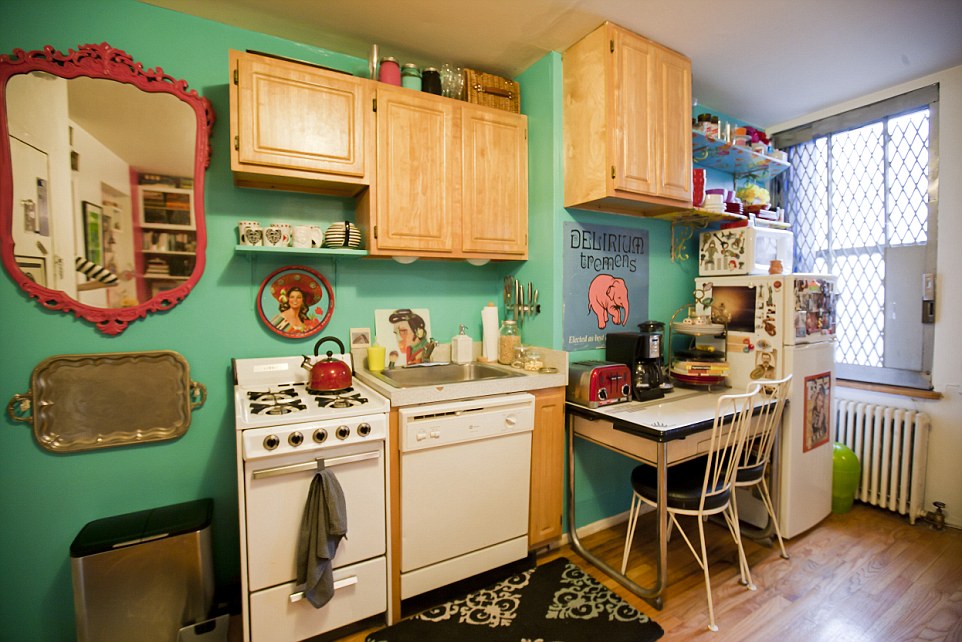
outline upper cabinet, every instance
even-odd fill
[[[377,89],[377,178],[368,194],[362,197],[358,207],[358,224],[372,230],[370,251],[372,255],[431,257],[435,258],[520,260],[527,258],[527,123],[526,116],[381,84]]]
[[[362,227],[374,227],[372,253],[391,252],[397,254],[453,256],[456,250],[455,241],[461,216],[459,113],[456,102],[402,88],[380,86],[377,90],[377,181],[375,198],[363,200],[359,213]],[[370,203],[376,205],[372,213],[366,207]]]
[[[274,188],[341,195],[355,195],[370,184],[373,161],[373,82],[304,64],[236,51],[230,51],[232,80],[230,87],[231,113],[231,164],[236,183],[241,186]]]
[[[527,117],[501,110],[464,104],[461,109],[462,177],[463,217],[461,227],[461,246],[463,256],[498,256],[509,259],[527,259],[528,207],[527,162]]]
[[[232,165],[236,185],[357,196],[357,223],[367,235],[365,246],[370,256],[403,256],[450,259],[515,260],[527,259],[527,118],[517,114],[266,56],[232,51],[231,115]]]
[[[686,57],[613,24],[606,23],[565,51],[563,56],[565,164],[565,206],[629,214],[648,215],[691,205],[692,142],[691,137],[691,63]]]

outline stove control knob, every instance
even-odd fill
[[[288,437],[288,442],[291,446],[296,447],[302,444],[303,440],[303,435],[299,432],[292,432]]]
[[[313,438],[314,442],[319,443],[323,443],[327,438],[327,431],[324,429],[316,429],[313,434]]]
[[[275,449],[279,446],[280,442],[279,438],[275,435],[269,435],[264,439],[263,444],[264,448],[270,451]]]
[[[357,432],[360,436],[365,437],[369,435],[372,431],[372,428],[370,424],[366,422],[359,424]]]
[[[350,436],[350,428],[346,425],[342,425],[337,427],[335,434],[338,439],[343,440]]]

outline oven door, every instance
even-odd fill
[[[339,545],[334,561],[334,569],[384,554],[386,550],[385,484],[384,446],[382,440],[288,455],[245,463],[245,494],[249,592],[294,581],[297,575],[296,556],[300,526],[311,482],[317,469],[299,470],[297,465],[323,457],[327,466],[336,476],[345,496],[348,532]]]

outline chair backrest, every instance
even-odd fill
[[[756,402],[758,390],[757,386],[753,386],[747,393],[722,395],[718,398],[709,447],[704,484],[702,491],[701,506],[703,508],[708,497],[731,492],[743,448],[749,434],[749,425]]]
[[[748,388],[757,390],[759,410],[755,416],[749,431],[750,435],[740,457],[740,468],[755,468],[761,474],[770,461],[772,450],[782,423],[782,417],[785,403],[790,391],[792,374],[781,379],[775,380],[759,380],[752,383]]]

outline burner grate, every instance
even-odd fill
[[[247,391],[247,398],[254,404],[262,404],[266,405],[273,404],[287,403],[298,400],[298,395],[293,386],[276,390],[263,390]]]
[[[255,402],[251,402],[250,407],[250,413],[257,415],[284,415],[306,410],[306,406],[302,402],[297,399],[281,402],[269,402],[263,403]]]
[[[355,392],[352,387],[347,389],[325,393],[312,392],[314,395],[319,408],[345,408],[362,405],[368,403],[368,398],[361,396],[361,392]]]

